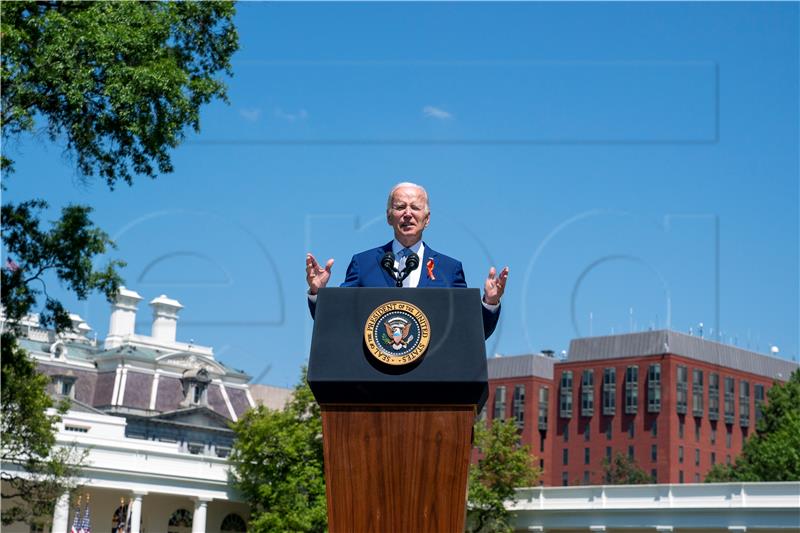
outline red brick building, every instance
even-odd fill
[[[547,485],[603,484],[603,460],[620,452],[630,456],[659,483],[701,482],[714,463],[732,461],[741,450],[743,442],[755,428],[766,393],[775,380],[786,380],[797,367],[795,363],[672,331],[661,330],[649,332],[572,340],[566,361],[540,354],[489,359],[490,394],[486,409],[487,418],[514,418],[520,427],[523,442],[530,445],[544,471],[542,482]]]

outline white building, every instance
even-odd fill
[[[73,331],[56,336],[54,332],[40,327],[36,316],[24,322],[20,343],[36,361],[40,371],[51,377],[51,394],[72,398],[72,406],[59,426],[57,442],[88,450],[87,465],[83,470],[79,489],[58,499],[53,519],[51,533],[67,533],[72,523],[77,496],[90,497],[92,530],[112,532],[130,504],[132,533],[186,533],[244,531],[249,512],[230,486],[227,459],[235,437],[228,425],[256,404],[247,384],[251,377],[216,360],[212,348],[176,341],[177,322],[181,304],[162,295],[149,302],[153,314],[151,335],[136,334],[134,330],[141,295],[123,287],[112,307],[108,336],[100,343],[89,338],[90,327],[78,316],[73,314]],[[2,530],[9,533],[43,531],[19,522]],[[284,396],[289,392],[282,388],[274,394]],[[13,470],[15,466],[4,464],[3,470]]]
[[[695,533],[704,532],[737,533],[757,532],[761,533],[800,532],[800,482],[771,483],[667,484],[614,486],[541,487],[517,490],[518,502],[506,507],[517,515],[513,528],[518,532],[560,533],[565,532],[604,532]]]

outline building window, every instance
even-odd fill
[[[633,445],[629,445],[628,448],[628,453],[629,459],[633,460],[634,458],[634,454],[635,450]]]
[[[681,464],[683,464],[684,460],[684,450],[683,446],[678,446],[678,462]]]
[[[694,478],[695,483],[700,483],[700,475],[699,473],[695,473]]]
[[[585,449],[584,447],[584,464],[586,465],[590,464],[590,448],[586,447]]]
[[[739,403],[740,425],[742,427],[749,427],[750,413],[750,385],[748,381],[742,380],[739,385]]]
[[[606,422],[605,432],[607,440],[611,440],[612,438],[612,422],[609,418]]]
[[[177,510],[172,514],[168,523],[168,532],[179,531],[173,528],[191,528],[193,520],[193,513],[185,509],[182,508]],[[126,519],[122,515],[121,520]]]
[[[628,423],[628,434],[629,438],[633,439],[635,435],[635,426],[634,421],[632,418]]]
[[[63,397],[75,399],[75,385],[76,378],[71,376],[56,375],[51,377],[52,389],[55,394]]]
[[[715,425],[712,425],[711,429],[710,430],[710,441],[712,445],[716,445],[717,430]]]
[[[695,436],[695,440],[696,442],[700,442],[701,432],[701,420],[696,418],[694,427],[695,431],[694,430]]]
[[[587,485],[590,483],[590,472],[588,471],[584,471],[583,474],[583,483]]]
[[[698,417],[702,417],[704,413],[704,407],[703,396],[704,392],[703,375],[703,370],[694,369],[692,372],[693,394],[692,408],[693,416]]]
[[[730,465],[731,463],[731,457],[730,455],[726,455],[726,465]]]
[[[712,466],[716,464],[716,453],[712,451],[711,453],[710,451],[710,462]]]
[[[758,384],[754,384],[755,406],[755,413],[756,425],[762,419],[763,415],[763,405],[765,397],[765,390],[764,385]]]
[[[545,449],[545,444],[546,434],[543,430],[541,433],[540,431],[540,452],[544,453]]]
[[[725,424],[733,424],[735,415],[734,411],[735,393],[735,387],[734,378],[726,377],[724,381],[724,390]]]
[[[661,365],[658,363],[649,365],[648,374],[648,413],[655,413],[660,412],[661,402]]]
[[[630,366],[626,368],[625,385],[625,414],[636,414],[638,410],[638,366]]]
[[[224,518],[220,527],[220,531],[223,533],[246,533],[246,522],[238,514],[230,513]]]
[[[568,422],[564,424],[562,433],[563,435],[563,439],[564,443],[569,442],[569,424]]]
[[[584,427],[584,441],[590,441],[591,435],[590,428],[590,424],[586,423]]]
[[[572,414],[573,394],[572,395],[573,377],[573,372],[568,370],[561,373],[559,409],[559,416],[562,418],[571,418]]]
[[[549,397],[549,392],[548,387],[542,386],[539,390],[538,415],[538,429],[546,431],[548,428],[548,419]]]
[[[525,391],[525,385],[515,385],[512,406],[512,413],[516,426],[520,429],[524,429],[524,413]]]
[[[657,437],[658,433],[658,428],[657,419],[653,419],[651,423],[651,436],[653,437]]]
[[[697,448],[695,450],[695,466],[699,466],[700,464],[700,450],[701,449]]]
[[[231,451],[230,447],[219,446],[215,446],[215,453],[217,457],[224,458],[229,456]]]
[[[730,426],[726,426],[726,448],[731,448],[732,446],[732,427]]]
[[[686,366],[682,365],[678,365],[677,368],[676,391],[676,409],[678,414],[685,414],[687,409],[688,381],[688,371]]]
[[[205,448],[203,444],[199,443],[187,443],[187,449],[189,453],[195,455],[199,455],[203,454]]]
[[[506,386],[499,386],[495,389],[494,408],[493,418],[498,420],[502,420],[505,418],[506,406]]]
[[[679,472],[679,483],[683,484],[684,482],[684,472],[685,471],[681,470]]]
[[[208,372],[204,367],[198,369],[191,369],[184,371],[182,379],[184,398],[180,405],[184,407],[200,405],[207,405],[207,393],[208,385],[212,382]]]
[[[581,416],[589,417],[593,416],[594,392],[594,374],[593,370],[584,370],[582,375],[581,392]]]
[[[563,448],[562,453],[562,464],[566,467],[569,463],[569,457],[568,448]]]
[[[609,464],[612,458],[612,447],[608,446],[606,448],[606,458]]]
[[[679,438],[682,439],[684,438],[685,422],[684,418],[683,417],[679,417],[678,434]]]
[[[656,444],[652,444],[651,447],[651,461],[653,462],[657,462],[658,448]]]
[[[562,486],[567,486],[569,485],[568,478],[568,472],[562,472]]]
[[[653,484],[657,483],[657,469],[652,469],[651,472],[651,478]]]
[[[616,368],[605,368],[603,378],[603,389],[602,393],[603,399],[603,415],[615,415],[616,395]]]
[[[714,421],[719,419],[719,375],[715,373],[710,373],[709,378],[709,419]]]

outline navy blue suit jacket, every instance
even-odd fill
[[[342,287],[395,287],[395,281],[381,266],[381,260],[385,253],[392,250],[392,240],[386,245],[368,250],[354,255],[348,267]],[[467,287],[461,262],[446,255],[436,252],[425,243],[425,251],[419,268],[422,269],[418,286],[420,288],[430,287],[449,288]],[[495,329],[499,320],[500,308],[495,312],[491,312],[481,304],[485,338],[489,337]],[[434,259],[434,281],[428,277],[426,265],[429,259]],[[315,312],[315,303],[309,300],[309,307],[313,319]]]

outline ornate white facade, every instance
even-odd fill
[[[212,348],[175,340],[180,303],[162,295],[149,302],[153,312],[151,335],[136,334],[134,327],[141,297],[134,291],[122,288],[111,312],[108,337],[100,342],[89,337],[91,329],[78,315],[72,315],[73,331],[59,335],[40,326],[35,316],[25,321],[20,343],[36,361],[40,371],[51,377],[51,394],[72,399],[72,407],[59,423],[57,443],[88,451],[78,489],[58,499],[50,532],[67,533],[72,524],[77,496],[90,498],[92,531],[115,531],[122,501],[130,507],[131,533],[215,533],[223,531],[243,531],[249,511],[230,485],[227,458],[233,443],[233,433],[228,424],[256,405],[247,383],[251,377],[216,360]],[[42,531],[20,522],[2,530],[12,533]],[[3,464],[5,471],[15,466]]]

